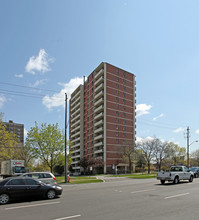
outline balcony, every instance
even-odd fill
[[[97,129],[94,131],[95,134],[103,132],[103,127],[101,127]]]
[[[95,97],[95,101],[96,100],[103,96],[104,95],[104,91],[103,90],[99,92],[95,95],[94,99]]]
[[[78,164],[79,163],[79,159],[78,161],[72,161],[71,164],[73,165],[74,164]]]
[[[104,75],[104,69],[101,69],[100,71],[95,74],[95,80],[97,80],[103,73]]]
[[[104,118],[104,113],[102,111],[101,113],[96,115],[94,119],[95,119],[95,121],[99,120],[103,118]]]
[[[76,116],[80,114],[80,108],[76,109],[74,112],[73,110],[73,114],[71,110],[71,117],[72,119],[76,117]]]
[[[95,149],[94,154],[98,154],[103,153],[103,149],[98,149],[100,150],[96,150]]]
[[[71,108],[71,114],[74,115],[72,114],[76,115],[75,114],[80,108],[80,103],[77,104],[79,105],[75,105],[74,108]]]
[[[96,107],[104,103],[104,98],[103,97],[101,98],[94,103],[95,108]]]
[[[104,120],[101,120],[97,122],[93,125],[96,127],[100,127],[99,126],[104,124]]]
[[[71,156],[71,159],[75,159],[80,158],[80,153],[79,155]]]
[[[71,135],[71,139],[73,139],[77,136],[80,136],[80,132],[77,133],[76,131],[75,133]]]
[[[80,120],[80,114],[77,114],[71,121],[71,123],[75,123],[73,122],[78,121]]]
[[[76,105],[79,103],[80,103],[80,97],[80,96],[76,98],[78,99],[76,99],[72,102],[71,103],[71,109]]]
[[[73,135],[75,133],[80,132],[80,125],[72,129],[71,130],[71,135]]]
[[[95,115],[96,114],[101,112],[104,111],[104,106],[102,105],[100,106],[94,110]]]
[[[72,145],[71,148],[72,149],[79,147],[80,147],[80,141],[79,143]]]
[[[103,141],[99,142],[98,142],[94,144],[94,147],[98,147],[103,146]]]
[[[80,90],[72,97],[71,98],[71,102],[74,102],[77,97],[80,96]]]
[[[80,126],[80,121],[76,121],[78,122],[73,123],[71,126],[72,129],[76,128],[79,124]]]
[[[73,143],[79,142],[80,140],[80,136],[75,139],[70,141]]]
[[[97,94],[100,90],[104,89],[104,83],[101,83],[100,85],[95,88],[95,94]]]
[[[97,80],[95,82],[95,87],[99,84],[103,82],[104,82],[104,76],[102,76]]]
[[[96,141],[102,139],[103,139],[103,134],[97,136],[93,139]]]

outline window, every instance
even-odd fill
[[[38,185],[40,184],[36,181],[32,179],[26,179],[26,184],[29,185]]]
[[[123,133],[123,137],[125,137],[125,133]]]
[[[116,96],[116,101],[119,102],[119,98],[117,97]]]
[[[119,88],[119,84],[117,82],[116,87]]]
[[[118,77],[116,78],[117,82],[119,82],[119,78]]]
[[[123,120],[123,124],[125,124],[125,120]]]
[[[123,126],[123,131],[125,131],[125,126]]]
[[[9,181],[7,185],[25,185],[25,181],[24,183],[23,179],[13,179]]]
[[[123,86],[123,87],[124,92],[126,87],[124,86]]]
[[[123,111],[123,117],[127,116],[126,115]]]
[[[123,99],[123,103],[125,104],[125,99]]]
[[[116,127],[117,131],[119,128],[119,126],[117,124]]]
[[[123,108],[124,111],[126,109],[124,105]]]
[[[116,120],[117,124],[119,121],[119,119],[117,117]]]
[[[125,80],[124,78],[123,81],[124,85],[126,81]]]
[[[119,139],[116,139],[116,144],[120,143],[119,142]]]
[[[116,69],[116,74],[119,75],[119,71],[120,70]]]
[[[119,95],[119,91],[117,90],[116,89],[116,94]]]
[[[119,109],[119,105],[117,103],[116,108]]]
[[[125,98],[125,93],[123,93],[123,97]]]
[[[117,111],[116,110],[116,115],[119,116],[119,112]]]
[[[125,77],[125,72],[123,72],[123,77]]]
[[[119,136],[119,132],[116,132],[116,136]]]

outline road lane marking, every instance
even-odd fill
[[[81,215],[73,215],[75,216],[70,216],[56,219],[53,220],[63,220],[68,219],[81,217]]]
[[[32,207],[41,206],[48,205],[57,204],[61,202],[53,202],[49,203],[46,203],[36,204],[23,206],[19,206],[15,207],[5,208],[5,210],[7,210],[17,209],[24,208]]]
[[[144,192],[156,190],[154,189],[146,189],[148,190],[143,190],[131,192],[132,194]]]
[[[184,196],[189,194],[191,193],[183,193],[185,194],[180,194],[167,197],[163,198],[165,199],[176,198],[177,197]]]

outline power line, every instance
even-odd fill
[[[21,85],[10,83],[4,82],[0,82],[0,84],[13,86],[18,87],[26,88],[31,89],[42,91],[55,92],[60,92],[58,91],[47,89],[36,88],[34,87]]]
[[[165,123],[161,123],[153,122],[149,120],[139,119],[137,119],[138,123],[147,125],[151,126],[165,129],[173,130],[177,129],[175,128],[180,126],[170,125]]]

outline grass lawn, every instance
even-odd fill
[[[136,174],[130,174],[124,175],[126,174],[122,175],[112,175],[112,177],[125,177],[137,179],[141,179],[156,178],[157,176],[157,174],[156,173],[150,174],[143,173],[145,174],[143,174],[140,173]]]
[[[70,183],[67,184],[77,184],[88,183],[92,183],[103,182],[103,180],[98,179],[95,177],[79,176],[81,177],[77,176],[79,177],[72,177],[74,176],[70,177],[70,181],[71,179]],[[64,183],[65,181],[65,176],[60,176],[62,177],[56,177],[57,181],[57,183]]]

